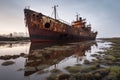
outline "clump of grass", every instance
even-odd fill
[[[114,56],[110,55],[106,55],[105,58],[106,60],[110,60],[114,61],[116,58]]]
[[[110,71],[113,72],[118,73],[116,74],[120,74],[120,67],[118,66],[112,66],[111,68],[110,66]]]
[[[8,60],[12,58],[11,57],[10,55],[6,55],[4,56],[0,56],[0,59],[4,60]]]
[[[58,69],[54,69],[50,71],[53,73],[60,73],[62,72]]]
[[[85,59],[84,62],[84,64],[90,64],[91,62],[89,60]]]
[[[68,72],[72,73],[76,73],[80,72],[81,66],[77,66],[79,65],[75,66],[69,66],[65,68]]]
[[[6,61],[1,64],[1,65],[5,66],[12,65],[16,62],[13,61]]]
[[[102,75],[102,77],[103,77],[109,74],[110,70],[109,68],[101,68],[95,71],[96,72]]]
[[[47,80],[56,80],[57,76],[55,74],[51,74],[48,78],[47,76]]]
[[[71,75],[67,74],[61,74],[59,75],[57,80],[73,80],[69,78],[71,78]]]
[[[94,64],[94,65],[87,67],[85,67],[81,68],[80,72],[84,72],[85,73],[93,71],[100,68],[100,65],[98,64]]]
[[[111,67],[110,68],[110,72],[109,73],[105,78],[105,80],[112,80],[110,79],[115,80],[119,80],[120,78],[120,67],[118,66],[113,66]]]
[[[113,61],[120,61],[120,58],[117,58]]]
[[[75,80],[101,80],[101,74],[97,73],[93,74],[93,72],[89,72],[87,73],[79,73],[74,76]]]
[[[99,73],[95,73],[94,76],[95,79],[98,80],[103,76]]]
[[[109,65],[120,65],[120,38],[106,38],[102,40],[109,42],[112,42],[111,47],[104,51],[103,53],[105,54],[103,63]]]
[[[104,77],[109,74],[109,68],[100,68],[100,69],[89,71],[91,72],[83,72],[75,74],[74,77],[76,80],[103,80]],[[105,80],[106,80],[106,79],[105,78]]]
[[[81,66],[81,64],[74,64],[77,66]]]

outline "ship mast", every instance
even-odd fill
[[[57,8],[58,6],[58,5],[54,5],[53,9],[54,7],[54,17],[56,20],[57,14],[56,6]]]
[[[80,20],[79,19],[79,14],[77,13],[76,17],[76,21]]]

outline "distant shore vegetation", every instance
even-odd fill
[[[29,40],[29,36],[24,33],[20,32],[19,33],[15,32],[13,33],[5,34],[1,34],[0,37],[0,41],[14,41],[25,40]]]

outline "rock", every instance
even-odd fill
[[[5,66],[12,65],[16,62],[10,61],[5,61],[7,62],[3,62],[1,65]]]

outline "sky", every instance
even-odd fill
[[[51,17],[53,10],[53,8],[51,8],[55,5],[58,5],[57,10],[58,16],[60,16],[56,18],[61,19],[70,23],[76,19],[76,14],[80,14],[78,15],[86,19],[88,25],[90,23],[92,26],[92,30],[94,31],[98,31],[98,35],[97,36],[98,38],[107,37],[120,37],[120,4],[119,6],[120,0],[0,0],[0,34],[7,34],[13,32],[26,32],[27,30],[26,26],[25,28],[24,17],[24,13],[23,11],[26,6],[30,6],[30,10],[31,9],[35,11],[40,12],[46,15]]]

